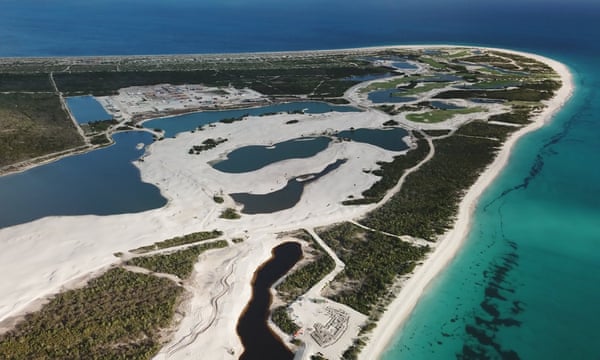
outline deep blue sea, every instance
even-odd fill
[[[321,0],[288,1],[262,0],[183,0],[175,1],[153,0],[3,0],[0,5],[0,56],[39,56],[72,55],[196,53],[318,49],[397,44],[455,44],[495,46],[529,51],[552,57],[568,65],[574,73],[577,87],[574,97],[549,125],[519,141],[507,167],[484,195],[475,214],[473,228],[465,246],[443,274],[430,286],[409,320],[400,330],[383,359],[600,359],[600,353],[600,50],[600,2],[596,0],[551,1],[533,0],[461,0],[453,1],[431,0]]]

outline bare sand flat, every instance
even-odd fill
[[[263,117],[253,117],[231,124],[219,124],[194,133],[182,133],[175,138],[156,142],[150,146],[143,162],[138,163],[143,181],[155,184],[169,201],[165,207],[137,214],[101,216],[50,217],[0,230],[0,242],[4,245],[0,257],[0,324],[39,307],[45,297],[81,283],[92,274],[119,262],[113,253],[126,251],[161,240],[193,232],[220,229],[226,239],[240,237],[246,239],[243,243],[202,254],[187,288],[192,295],[184,306],[185,314],[171,341],[157,354],[156,359],[187,359],[198,354],[211,359],[231,359],[230,351],[241,355],[242,347],[235,330],[238,318],[250,298],[252,274],[259,265],[270,257],[271,249],[279,243],[278,233],[304,228],[311,228],[359,218],[372,209],[373,205],[344,207],[341,202],[351,196],[357,197],[379,178],[362,170],[374,169],[376,161],[390,161],[395,153],[357,142],[332,142],[327,149],[308,159],[290,159],[246,174],[225,174],[214,169],[207,163],[222,158],[230,151],[245,145],[269,145],[301,136],[315,136],[324,132],[366,127],[378,127],[390,117],[378,111],[369,110],[359,113],[330,113],[315,115],[281,114]],[[515,133],[506,143],[496,159],[480,177],[461,202],[457,221],[453,229],[446,234],[426,260],[404,284],[399,295],[380,320],[361,356],[365,360],[379,356],[412,310],[429,283],[448,263],[457,252],[469,231],[471,215],[480,195],[509,160],[511,148],[520,137],[545,125],[568,99],[573,89],[571,74],[564,65],[544,57],[501,49],[492,49],[531,57],[550,65],[561,77],[563,86],[533,123]],[[227,196],[224,204],[215,204],[213,195],[249,191],[260,194],[280,189],[292,177],[320,171],[338,159],[347,159],[346,163],[328,175],[306,186],[300,202],[293,207],[273,214],[244,215],[238,220],[223,220],[218,215],[227,207],[239,207]],[[198,155],[188,155],[188,149],[206,138],[227,137],[228,141]],[[408,46],[403,48],[449,48],[453,46]],[[348,49],[335,51],[359,52],[365,49]],[[360,316],[350,313],[356,323]],[[294,124],[285,124],[290,120],[300,120]],[[306,308],[306,317],[313,310]]]

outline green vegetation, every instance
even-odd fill
[[[426,135],[434,137],[443,136],[450,134],[451,130],[441,129],[434,129],[430,130],[422,130]]]
[[[421,83],[421,86],[417,86],[391,95],[393,96],[410,96],[420,94],[434,90],[446,87],[450,83],[446,82],[432,82],[428,83]]]
[[[126,264],[145,268],[153,272],[173,274],[182,279],[189,277],[193,270],[193,267],[196,262],[199,255],[203,252],[210,249],[221,248],[228,247],[227,240],[218,240],[218,241],[196,245],[174,252],[166,254],[160,254],[149,256],[145,256],[135,257],[126,262]]]
[[[444,57],[452,59],[461,58],[465,56],[467,56],[471,54],[471,51],[469,50],[463,50],[461,51],[460,51],[448,54],[446,55],[445,53]]]
[[[350,346],[342,355],[342,360],[356,360],[358,357],[358,355],[367,343],[361,338],[357,338],[356,340],[355,338],[353,345]]]
[[[497,115],[493,115],[489,117],[488,121],[494,121],[510,123],[521,124],[526,124],[532,121],[530,119],[531,110],[529,107],[524,109],[515,109],[509,113],[505,113]]]
[[[369,320],[363,325],[361,327],[358,335],[360,336],[371,332],[377,325],[375,321]]]
[[[115,268],[94,279],[90,280],[85,287],[58,294],[38,311],[30,314],[12,330],[0,336],[0,359],[151,359],[161,347],[161,330],[171,324],[178,298],[183,289],[172,281],[154,276],[130,272],[119,268]]]
[[[272,320],[281,330],[287,334],[292,335],[301,328],[291,319],[289,315],[287,306],[280,306],[272,310],[271,315]]]
[[[93,145],[106,145],[111,143],[111,141],[107,136],[107,135],[103,133],[94,136],[91,138],[90,139],[90,143]]]
[[[33,94],[17,93],[0,94],[0,167],[12,164],[51,153],[64,151],[84,145],[82,138],[64,110],[57,95],[46,93]]]
[[[369,214],[361,222],[365,225],[382,231],[401,235],[406,234],[434,241],[437,235],[441,235],[450,228],[454,221],[460,200],[465,191],[472,185],[486,166],[492,161],[500,144],[499,141],[480,138],[451,136],[447,138],[435,140],[436,155],[418,170],[407,177],[400,191],[396,194],[385,204]]]
[[[395,156],[392,162],[377,162],[381,169],[371,172],[375,175],[381,176],[381,179],[376,182],[368,189],[362,192],[363,198],[357,199],[347,200],[342,203],[345,205],[358,205],[379,202],[391,188],[395,186],[406,170],[415,166],[426,157],[430,149],[426,140],[422,138],[417,140],[417,147],[404,155]]]
[[[326,102],[330,104],[343,105],[350,104],[350,102],[344,98],[342,97],[335,97],[331,98],[321,97],[310,96],[310,99],[315,100],[322,101]]]
[[[286,122],[285,124],[295,124],[299,122],[299,120],[295,119],[287,121]]]
[[[349,76],[385,72],[385,69],[374,67],[364,63],[360,66],[352,65],[341,62],[337,64],[323,64],[316,60],[313,67],[304,67],[294,66],[293,62],[282,63],[281,67],[273,68],[274,60],[271,65],[263,64],[249,64],[248,68],[228,69],[224,71],[216,71],[212,69],[184,70],[168,70],[168,64],[157,71],[100,71],[73,73],[55,73],[54,77],[58,87],[64,92],[70,95],[81,94],[106,95],[113,94],[119,89],[124,87],[168,83],[176,85],[191,83],[202,83],[208,86],[227,86],[231,85],[237,88],[243,88],[248,87],[268,95],[294,95],[314,93],[313,96],[324,97],[333,97],[342,96],[345,90],[358,82],[343,80]],[[219,66],[228,66],[225,61]]]
[[[400,113],[401,111],[398,110],[396,106],[389,104],[385,104],[374,107],[390,115],[396,115]]]
[[[382,310],[376,305],[391,300],[386,298],[388,290],[398,275],[406,274],[412,271],[416,261],[421,260],[428,251],[429,247],[416,247],[395,237],[384,235],[378,232],[369,232],[349,223],[343,223],[332,227],[318,230],[319,236],[335,251],[337,256],[346,264],[345,268],[332,282],[330,286],[334,294],[329,297],[333,300],[347,305],[365,314],[370,314]]]
[[[521,88],[506,90],[453,90],[445,91],[435,96],[435,98],[445,99],[458,98],[466,99],[471,98],[484,98],[505,100],[514,101],[527,101],[538,102],[544,100],[548,100],[553,97],[553,92],[550,90],[546,91],[536,90],[525,86]]]
[[[503,56],[497,56],[489,54],[482,55],[475,55],[459,59],[462,61],[465,61],[478,64],[487,64],[505,70],[520,70],[520,67],[512,63],[512,61]]]
[[[432,67],[437,70],[445,70],[447,67],[447,65],[434,60],[433,58],[423,56],[419,58],[419,62],[420,61],[431,66]]]
[[[407,114],[406,117],[409,121],[428,123],[436,123],[448,120],[457,115],[464,114],[469,114],[481,112],[485,112],[487,110],[482,107],[472,107],[474,108],[453,109],[449,109],[433,110],[428,112],[422,113],[415,113]]]
[[[0,92],[54,92],[50,79],[49,74],[39,73],[16,74],[8,73],[0,73]]]
[[[199,154],[203,151],[205,151],[214,148],[218,145],[223,143],[227,141],[229,139],[224,139],[220,138],[215,140],[215,139],[210,138],[205,140],[204,140],[201,145],[195,145],[191,147],[188,151],[189,154]]]
[[[396,121],[392,119],[391,119],[387,121],[382,124],[384,126],[396,126],[400,124]]]
[[[113,119],[108,119],[110,120],[105,120],[93,121],[86,124],[82,124],[81,127],[87,135],[88,134],[92,134],[106,131],[113,125],[119,124],[117,123],[119,122]]]
[[[235,244],[241,243],[244,242],[244,238],[232,238],[232,242]]]
[[[512,87],[517,86],[517,83],[513,80],[507,79],[509,80],[503,79],[494,79],[496,80],[482,81],[477,83],[470,86],[470,88],[475,89],[494,89]]]
[[[313,238],[307,233],[310,243],[311,248],[309,262],[290,273],[286,277],[276,288],[279,296],[288,303],[292,302],[307,291],[321,280],[327,274],[334,270],[335,266],[335,262]]]
[[[178,237],[176,237],[155,243],[151,245],[144,246],[130,251],[136,253],[145,253],[151,251],[173,247],[213,239],[220,237],[223,233],[218,230],[212,230],[214,231],[197,232]]]
[[[220,204],[224,202],[224,198],[222,196],[218,195],[214,195],[213,198],[214,202],[218,204]]]
[[[298,297],[305,293],[335,268],[335,262],[313,238],[308,232],[302,230],[289,234],[292,236],[305,241],[309,243],[309,250],[304,252],[305,264],[296,269],[287,275],[282,282],[277,285],[276,290],[279,297],[288,305],[295,301]],[[275,324],[283,331],[289,334],[296,332],[299,328],[289,317],[287,310],[287,306],[281,306],[274,309],[272,313],[272,318]]]
[[[491,138],[503,141],[512,133],[519,129],[519,127],[513,126],[509,126],[490,124],[484,121],[473,121],[469,123],[464,125],[460,129],[455,132],[455,135],[484,137]]]
[[[527,71],[538,74],[542,74],[546,76],[556,76],[555,71],[547,65],[535,59],[523,56],[516,54],[505,53],[494,51],[492,51],[489,53],[509,59],[513,60],[519,67],[525,71]]]
[[[233,208],[228,208],[224,210],[223,210],[220,216],[220,218],[233,220],[238,219],[242,216],[241,215],[237,213],[237,211]]]
[[[247,112],[246,114],[236,117],[226,118],[219,120],[219,122],[227,124],[230,124],[238,121],[242,121],[245,118],[249,116],[249,115]]]
[[[419,80],[425,79],[424,77],[418,76],[405,76],[403,77],[395,78],[383,81],[374,82],[365,87],[360,89],[360,92],[365,93],[378,90],[383,90],[394,89],[403,84],[408,84],[415,83]]]
[[[222,58],[207,56],[132,57],[96,59],[76,58],[65,67],[65,59],[22,59],[0,63],[0,92],[24,92],[0,94],[0,98],[27,97],[20,103],[11,99],[0,103],[0,125],[11,130],[0,134],[0,166],[84,145],[62,109],[50,80],[51,72],[60,92],[71,95],[91,94],[96,95],[115,94],[120,88],[163,83],[180,84],[200,83],[205,85],[254,89],[274,98],[301,95],[333,103],[347,103],[341,96],[346,90],[359,82],[347,80],[352,76],[388,73],[388,69],[357,58],[357,54],[312,54],[299,57],[274,55]],[[436,70],[443,70],[472,82],[470,89],[443,91],[438,98],[466,98],[479,97],[512,101],[538,102],[549,98],[560,85],[555,79],[557,75],[546,65],[536,60],[517,55],[489,51],[478,54],[466,49],[426,53],[411,51],[379,51],[370,55],[389,59],[393,55],[428,64]],[[396,77],[374,82],[360,91],[365,92],[382,89],[403,88],[404,92],[398,95],[413,95],[447,86],[449,82],[426,82],[430,75]],[[518,69],[521,73],[508,73],[483,67],[470,73],[459,61],[466,61],[493,66],[506,70]],[[444,120],[450,113],[431,113],[427,115],[409,114],[415,121],[431,122]],[[393,115],[406,111],[422,111],[426,106],[412,106],[412,109],[393,106],[380,106],[381,110]],[[64,119],[63,132],[44,122],[43,118],[58,114],[55,120]],[[106,131],[111,122],[89,124],[88,135]],[[111,140],[99,135],[90,139],[93,145],[107,145]],[[489,87],[510,86],[519,83],[519,89],[487,91]],[[54,99],[45,103],[37,100],[44,97]],[[198,150],[206,149],[205,145],[199,145]],[[188,152],[197,153],[192,147]],[[239,120],[230,118],[224,122]]]

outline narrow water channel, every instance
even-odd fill
[[[239,360],[254,360],[275,359],[280,360],[293,359],[294,354],[284,345],[276,335],[272,333],[267,324],[269,309],[272,300],[269,290],[272,285],[292,268],[302,256],[301,245],[295,242],[286,242],[274,248],[272,252],[272,256],[268,261],[261,265],[255,274],[252,284],[253,288],[253,295],[238,323],[237,331],[245,348]]]

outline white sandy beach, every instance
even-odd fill
[[[492,49],[508,53],[512,53],[533,58],[545,63],[553,68],[561,76],[562,86],[553,99],[547,102],[547,106],[534,120],[531,124],[514,133],[505,143],[494,162],[481,175],[462,200],[460,204],[457,220],[452,230],[447,233],[424,262],[405,283],[399,295],[389,306],[371,335],[371,339],[361,353],[360,358],[365,360],[379,358],[416,305],[419,299],[433,278],[443,270],[457,253],[469,233],[471,222],[471,217],[480,197],[484,191],[500,173],[509,160],[512,148],[520,137],[541,127],[551,119],[569,99],[574,89],[572,76],[568,68],[563,64],[548,58],[534,54],[519,52],[503,49]]]
[[[0,257],[0,333],[10,320],[38,307],[45,297],[81,283],[94,273],[120,262],[113,254],[176,236],[198,231],[222,230],[225,239],[244,238],[245,242],[202,254],[191,279],[186,285],[192,296],[184,305],[185,314],[170,342],[157,354],[156,359],[189,359],[193,354],[212,359],[232,359],[231,350],[238,356],[244,350],[236,333],[237,320],[250,298],[252,276],[255,269],[271,256],[271,249],[282,241],[276,234],[303,228],[311,229],[342,221],[359,219],[374,206],[343,206],[341,202],[351,196],[357,197],[379,178],[363,171],[376,168],[376,161],[390,161],[395,153],[362,143],[332,141],[327,149],[308,159],[290,159],[246,174],[226,174],[213,169],[207,162],[221,158],[231,150],[247,145],[269,145],[301,136],[314,136],[326,132],[365,127],[376,128],[391,117],[378,111],[358,113],[329,113],[314,115],[297,115],[281,114],[264,117],[254,117],[232,124],[217,124],[202,131],[180,134],[174,139],[166,139],[152,144],[143,162],[135,164],[140,168],[143,181],[155,184],[169,201],[165,207],[136,214],[101,216],[49,217],[0,230],[0,242],[4,245]],[[521,136],[545,125],[568,99],[573,90],[571,74],[563,64],[540,56],[501,49],[492,49],[531,57],[550,65],[561,77],[563,86],[533,123],[515,133],[506,143],[496,159],[481,176],[462,201],[455,226],[439,243],[423,264],[417,268],[379,322],[361,355],[361,359],[374,359],[381,355],[430,282],[452,259],[468,234],[471,216],[480,195],[508,162],[513,145]],[[238,220],[219,219],[220,211],[237,205],[226,195],[224,204],[215,204],[213,195],[250,191],[259,194],[281,189],[291,177],[322,171],[328,165],[341,158],[349,160],[338,169],[317,181],[306,186],[300,202],[292,208],[272,214],[244,216]],[[228,141],[198,155],[188,155],[188,149],[206,139],[220,137]],[[391,46],[386,48],[451,48],[456,46]],[[334,52],[364,51],[366,49],[347,49]],[[290,120],[300,120],[295,124],[285,124]],[[493,113],[503,109],[491,108]]]

